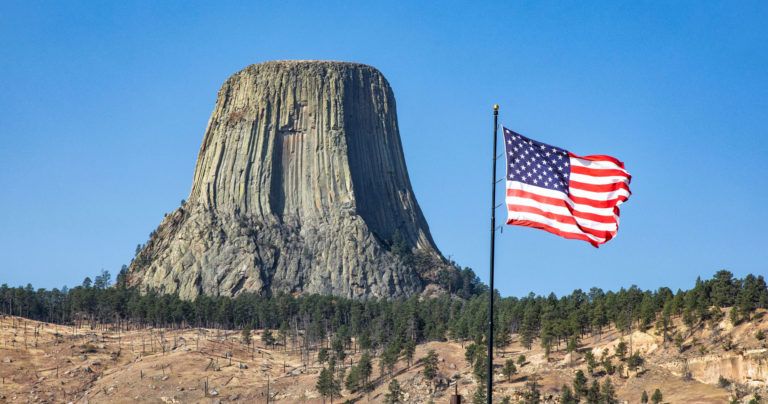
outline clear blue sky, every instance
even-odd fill
[[[506,6],[408,3],[381,5],[345,2],[249,2],[248,6],[225,2],[213,5],[160,2],[60,2],[4,1],[0,9],[0,283],[51,288],[75,284],[105,268],[115,274],[161,220],[189,193],[196,154],[220,84],[231,74],[250,64],[275,59],[328,59],[365,62],[382,70],[394,88],[407,163],[415,191],[441,251],[487,280],[491,104],[500,103],[502,123],[533,138],[583,154],[611,154],[625,161],[633,177],[633,197],[623,207],[619,236],[601,249],[532,229],[507,227],[497,241],[497,286],[503,294],[563,292],[594,286],[612,289],[624,286],[688,288],[697,276],[707,277],[724,267],[739,275],[768,273],[768,189],[768,2],[508,2]]]

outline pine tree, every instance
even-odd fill
[[[345,388],[351,392],[356,392],[360,387],[360,374],[358,366],[352,366],[347,376],[345,382]]]
[[[587,350],[585,353],[585,358],[587,365],[588,372],[592,375],[593,373],[594,375],[594,370],[597,366],[597,363],[595,358],[594,355],[591,350]]]
[[[575,397],[579,399],[587,394],[588,390],[587,385],[587,380],[582,370],[578,370],[574,378],[573,383],[573,389]]]
[[[514,360],[510,358],[505,361],[505,364],[502,371],[505,377],[507,378],[508,382],[511,382],[512,376],[513,376],[517,373],[517,369],[515,365]]]
[[[663,400],[663,396],[660,390],[657,388],[654,392],[651,398],[653,404],[659,404]]]
[[[626,343],[622,339],[617,345],[615,349],[615,355],[620,359],[618,360],[624,361],[627,353],[628,348]]]
[[[358,373],[361,387],[366,392],[369,388],[369,381],[373,370],[370,356],[366,351],[361,356],[359,361],[356,367],[358,369]]]
[[[250,324],[246,324],[243,329],[241,335],[241,339],[243,344],[247,346],[249,346],[251,342],[251,328]]]
[[[266,329],[262,335],[261,339],[264,344],[269,347],[273,346],[275,342],[275,340],[271,331],[272,330]]]
[[[601,396],[600,393],[600,387],[597,380],[593,380],[591,385],[587,392],[586,397],[586,404],[600,404],[600,400]]]
[[[569,386],[565,385],[563,385],[560,400],[560,404],[576,404],[579,402],[578,401],[572,392]]]
[[[649,400],[649,397],[646,391],[644,390],[642,393],[641,398],[640,400],[642,404],[647,404]]]
[[[633,371],[637,369],[639,367],[643,365],[644,361],[639,352],[638,350],[631,355],[627,361],[628,368]]]
[[[424,366],[423,370],[423,374],[425,378],[431,381],[437,376],[438,372],[438,365],[439,359],[437,353],[432,348],[422,360]]]
[[[484,383],[478,383],[473,394],[472,400],[473,404],[484,404],[487,402],[487,398],[486,387]]]
[[[523,320],[520,329],[517,331],[520,335],[520,339],[522,344],[525,348],[530,350],[535,336],[537,321],[538,323],[538,314],[535,309],[533,305],[529,305],[525,310]]]
[[[317,354],[317,361],[321,364],[323,364],[328,361],[329,357],[328,353],[328,349],[324,348],[320,348]]]
[[[402,393],[401,388],[399,383],[396,379],[392,379],[388,386],[388,391],[385,396],[385,403],[390,404],[402,403]]]
[[[618,398],[617,400],[615,389],[611,382],[611,378],[606,378],[604,383],[602,387],[601,398],[601,404],[618,404]]]
[[[523,404],[539,404],[541,401],[541,395],[538,384],[538,377],[535,375],[531,375],[530,381],[526,383],[526,389],[523,394]]]
[[[318,391],[324,398],[328,396],[332,402],[334,397],[339,395],[340,391],[340,387],[337,381],[336,381],[332,370],[328,368],[324,368],[320,373],[316,387]]]
[[[415,353],[416,345],[414,340],[413,339],[409,339],[405,344],[403,348],[403,354],[407,361],[408,368],[409,366],[410,368]]]

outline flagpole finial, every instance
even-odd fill
[[[494,104],[493,107],[494,111],[498,111],[499,110],[499,106],[498,104]]]

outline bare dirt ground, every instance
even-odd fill
[[[240,332],[211,329],[147,329],[121,332],[103,327],[74,327],[42,323],[14,317],[1,317],[0,325],[0,402],[164,403],[263,402],[279,402],[323,403],[315,388],[321,365],[316,362],[316,350],[306,367],[299,351],[278,345],[270,350],[261,343],[259,330],[253,333],[254,344],[248,346],[241,343]],[[651,394],[657,387],[664,393],[664,403],[726,403],[741,389],[742,401],[747,402],[755,388],[764,390],[768,376],[765,343],[753,337],[758,329],[768,330],[767,316],[760,315],[752,322],[733,327],[726,320],[717,326],[690,330],[677,326],[686,336],[682,349],[667,342],[652,329],[623,336],[614,329],[597,336],[585,336],[577,354],[566,355],[563,343],[547,357],[536,342],[531,350],[524,349],[514,336],[510,345],[498,351],[495,360],[495,398],[511,397],[511,402],[518,402],[530,378],[538,378],[544,402],[558,402],[561,386],[572,382],[577,368],[587,373],[583,353],[591,349],[598,358],[605,348],[612,354],[619,341],[623,340],[642,353],[647,362],[640,370],[599,376],[601,384],[610,377],[621,400],[635,404],[644,390]],[[451,341],[420,344],[414,358],[423,358],[431,348],[438,352],[440,378],[433,384],[422,377],[423,366],[418,361],[409,367],[403,359],[395,366],[394,377],[401,383],[406,403],[447,402],[455,390],[469,400],[477,387],[464,355],[464,343]],[[383,403],[390,378],[379,374],[378,359],[373,360],[374,389],[367,393],[353,394],[345,390],[334,402]],[[506,359],[516,359],[523,353],[528,361],[509,382],[500,373]],[[724,375],[734,383],[726,389],[717,385],[718,375]],[[358,361],[360,353],[351,350],[345,364]]]

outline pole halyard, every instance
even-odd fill
[[[490,279],[488,323],[488,334],[487,339],[488,343],[487,374],[487,403],[492,404],[493,388],[493,345],[494,323],[494,313],[493,309],[494,297],[494,277],[495,255],[495,237],[496,223],[495,219],[496,201],[496,171],[497,149],[498,113],[499,107],[497,103],[493,107],[494,120],[493,129],[493,150],[492,171],[491,186],[492,190],[491,207],[491,228],[490,251]]]

